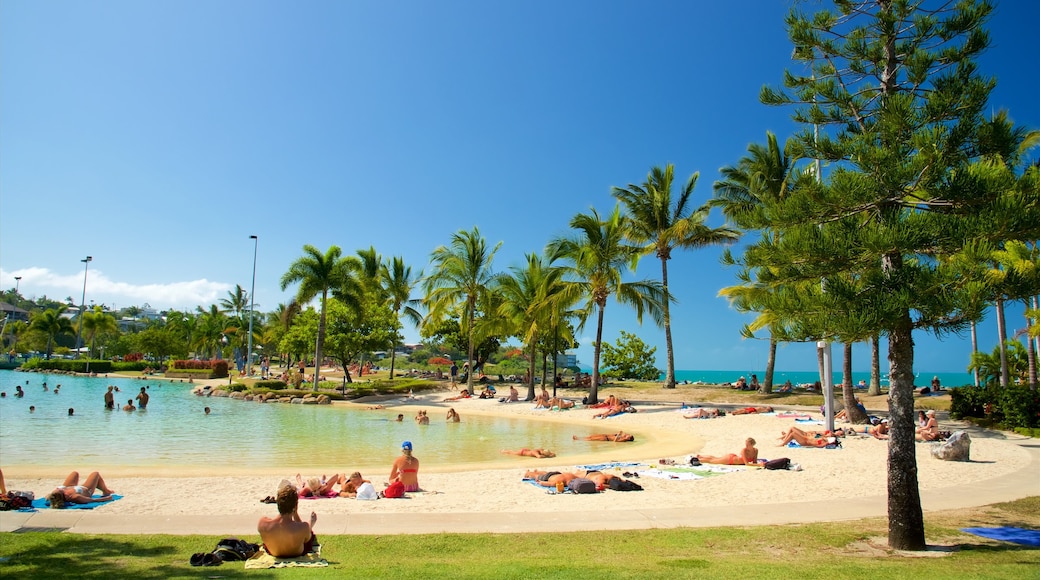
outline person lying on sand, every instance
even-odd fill
[[[729,465],[757,465],[758,457],[758,451],[755,447],[756,441],[752,438],[746,438],[745,447],[737,454],[730,454],[722,456],[696,455],[696,458],[702,463]]]
[[[590,406],[590,408],[612,408],[617,405],[620,401],[613,395],[609,395],[605,401]]]
[[[725,414],[717,408],[698,408],[696,409],[688,410],[683,416],[687,419],[715,418]]]
[[[593,418],[605,418],[628,412],[635,412],[635,410],[628,401],[620,401],[618,404],[603,412],[593,415]]]
[[[871,435],[877,439],[888,439],[888,420],[884,419],[877,425],[873,425],[865,426],[862,433]],[[855,426],[846,428],[844,430],[854,433],[859,433]]]
[[[554,397],[549,400],[549,408],[552,409],[562,410],[569,409],[573,408],[575,405],[574,401],[567,400],[561,397]]]
[[[634,436],[623,431],[619,431],[618,433],[612,434],[594,434],[582,437],[576,435],[572,436],[572,440],[599,441],[626,442],[634,441]]]
[[[462,389],[459,394],[459,395],[452,397],[445,398],[444,401],[456,401],[472,397],[467,389]]]
[[[285,485],[278,490],[276,501],[279,514],[276,518],[261,517],[257,527],[264,547],[272,556],[284,558],[298,557],[311,551],[317,540],[313,532],[313,527],[317,519],[316,513],[311,512],[309,523],[301,521],[298,512],[298,498],[297,491],[290,485]]]
[[[519,450],[501,450],[501,453],[519,456],[524,456],[538,458],[552,458],[556,456],[556,454],[549,450],[539,448],[535,449],[523,448]]]
[[[84,481],[83,485],[79,485],[79,475],[78,471],[72,471],[66,478],[63,484],[57,487],[47,497],[50,507],[54,509],[64,509],[66,504],[86,504],[96,502],[104,502],[111,501],[114,493],[107,485],[98,472],[91,472]],[[96,489],[100,489],[104,495],[97,498],[92,497]]]
[[[773,412],[773,408],[770,406],[759,406],[757,407],[748,407],[734,410],[729,413],[732,415],[739,415],[757,413],[768,413]]]
[[[565,487],[571,480],[579,477],[577,474],[568,472],[528,472],[528,474],[538,474],[533,476],[529,475],[525,475],[525,479],[535,479],[538,484],[545,487],[557,487],[557,483],[561,481]]]
[[[787,431],[782,433],[780,446],[784,446],[793,441],[803,446],[818,447],[825,447],[826,445],[836,443],[836,436],[844,436],[844,430],[838,428],[833,434],[829,431],[806,431],[793,426]]]
[[[300,498],[315,497],[331,497],[336,495],[333,489],[335,485],[345,482],[345,478],[340,474],[335,474],[326,480],[324,475],[321,479],[314,477],[310,477],[305,484],[299,472],[296,476],[298,494]]]

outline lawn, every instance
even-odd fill
[[[601,575],[611,578],[689,578],[696,577],[789,578],[1040,578],[1040,549],[987,540],[958,531],[962,527],[1012,525],[1040,529],[1040,496],[1003,504],[926,514],[929,551],[913,554],[892,552],[885,546],[886,522],[880,518],[832,523],[763,527],[477,535],[323,536],[323,553],[331,564],[329,568],[245,571],[240,563],[227,563],[219,567],[193,568],[187,563],[192,553],[212,550],[219,538],[203,536],[123,535],[89,536],[47,530],[3,534],[0,544],[0,577],[5,579],[59,577],[76,578],[214,578],[255,577],[330,578],[334,577],[449,578],[587,578]]]

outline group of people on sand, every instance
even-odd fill
[[[609,486],[611,479],[621,479],[616,476],[596,470],[589,470],[581,473],[534,470],[526,471],[523,477],[527,480],[532,480],[539,485],[544,487],[557,488],[566,487],[572,479],[581,478],[590,479],[595,483],[598,489],[602,489]]]

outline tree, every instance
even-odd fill
[[[623,282],[622,269],[634,270],[643,251],[641,247],[628,243],[627,223],[616,204],[614,210],[603,220],[593,207],[589,214],[577,214],[570,222],[571,228],[578,231],[574,236],[552,239],[547,249],[549,260],[563,260],[566,284],[561,296],[564,303],[584,303],[577,312],[581,329],[594,311],[597,316],[597,322],[592,375],[588,403],[593,404],[598,402],[599,372],[604,314],[608,298],[613,296],[618,303],[634,307],[639,323],[646,312],[658,324],[663,323],[663,304],[668,297],[661,283],[654,281]]]
[[[42,332],[47,338],[46,357],[49,360],[53,351],[53,344],[56,337],[60,335],[74,333],[74,328],[70,320],[61,315],[68,309],[63,305],[55,309],[48,309],[41,312],[32,313],[30,321],[29,328],[35,330]]]
[[[606,342],[603,346],[603,356],[604,374],[609,377],[626,379],[649,380],[657,380],[661,373],[655,366],[655,357],[656,347],[649,348],[638,336],[624,331],[620,331],[621,337],[617,339],[615,347]]]
[[[411,266],[406,266],[402,257],[394,257],[380,266],[380,278],[384,290],[390,298],[395,327],[391,337],[391,355],[390,380],[393,380],[396,358],[396,347],[399,343],[400,336],[396,329],[402,315],[414,325],[419,326],[422,321],[422,316],[419,310],[421,306],[421,300],[411,298],[411,294],[421,275],[413,276]]]
[[[669,292],[667,263],[674,248],[692,249],[732,242],[739,237],[739,232],[726,226],[713,229],[705,224],[711,207],[706,205],[692,211],[690,199],[699,176],[698,171],[690,176],[678,197],[673,204],[671,192],[674,178],[674,165],[668,164],[663,169],[657,165],[651,169],[642,185],[630,184],[625,188],[613,187],[613,194],[625,207],[628,220],[627,234],[634,243],[644,244],[647,252],[653,252],[661,261],[661,282],[666,298],[663,302],[663,320],[666,342],[667,359],[666,388],[675,388],[675,374],[670,312],[671,296]]]
[[[459,231],[453,235],[449,246],[440,246],[433,251],[431,258],[433,273],[424,280],[425,296],[424,303],[430,311],[424,324],[441,320],[450,312],[461,306],[462,316],[462,325],[467,337],[467,359],[473,366],[467,377],[467,390],[473,393],[474,343],[474,333],[477,316],[478,302],[489,289],[493,277],[492,264],[495,253],[501,246],[501,242],[490,248],[475,226],[471,231]]]
[[[323,255],[315,246],[305,245],[303,249],[304,255],[293,262],[286,273],[282,277],[280,283],[282,291],[292,284],[300,283],[295,300],[303,305],[316,297],[320,297],[320,309],[315,348],[315,375],[313,384],[315,391],[320,380],[320,370],[322,362],[322,349],[325,337],[326,317],[326,302],[331,291],[335,289],[344,290],[356,283],[351,274],[361,268],[356,259],[341,257],[342,250],[333,244]]]
[[[95,350],[95,340],[99,334],[112,333],[118,332],[118,324],[114,317],[102,311],[101,307],[96,306],[93,310],[84,312],[82,324],[90,344],[90,357],[93,358]]]
[[[360,362],[359,357],[366,353],[387,348],[391,341],[391,332],[396,333],[393,323],[393,314],[388,304],[372,296],[359,308],[349,308],[337,299],[331,299],[328,303],[328,335],[326,341],[328,355],[340,362],[344,369],[343,386],[352,381],[349,368],[353,362]]]
[[[1012,191],[1010,174],[994,164],[970,164],[973,142],[993,81],[980,76],[973,61],[989,42],[983,25],[992,9],[988,2],[945,4],[931,11],[918,2],[876,0],[860,2],[836,2],[837,11],[806,15],[793,10],[786,23],[795,48],[795,60],[809,65],[808,75],[787,71],[783,90],[764,88],[761,97],[765,104],[795,106],[794,120],[808,127],[796,137],[809,156],[829,163],[833,169],[825,183],[796,188],[788,199],[769,207],[769,219],[784,235],[758,242],[743,255],[747,267],[774,267],[785,281],[827,280],[826,296],[816,296],[816,314],[804,313],[818,328],[839,307],[859,314],[863,328],[887,334],[891,386],[888,455],[889,545],[895,549],[918,550],[925,548],[914,439],[913,330],[922,328],[937,333],[962,330],[972,318],[978,279],[959,276],[938,257],[980,240],[1036,239],[1040,225],[1037,194]],[[811,127],[823,129],[818,138]]]
[[[248,292],[240,285],[236,285],[233,291],[227,291],[228,297],[219,300],[221,309],[224,313],[240,319],[250,308]]]

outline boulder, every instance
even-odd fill
[[[970,438],[967,432],[963,431],[957,431],[950,436],[945,442],[934,445],[931,450],[933,456],[939,459],[949,461],[970,461]]]

